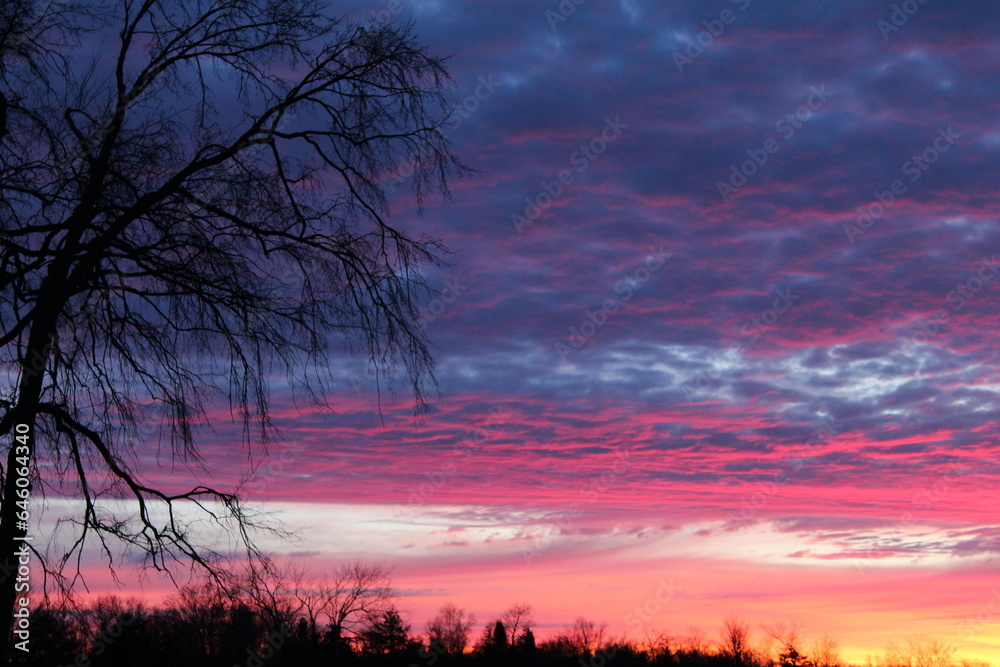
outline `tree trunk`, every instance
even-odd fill
[[[45,368],[48,364],[54,335],[55,314],[52,308],[46,308],[34,322],[29,337],[27,354],[21,368],[21,380],[16,403],[8,417],[4,419],[8,427],[2,437],[8,440],[1,445],[9,447],[6,465],[2,500],[0,504],[0,626],[3,630],[3,640],[0,644],[0,662],[6,664],[13,654],[13,624],[16,599],[25,596],[32,600],[36,599],[35,591],[19,592],[15,591],[19,557],[14,553],[22,544],[27,532],[26,528],[18,528],[17,518],[16,468],[20,467],[15,444],[22,444],[15,440],[18,424],[27,425],[28,465],[29,471],[34,463],[36,419],[41,398]],[[29,518],[34,514],[35,500],[30,497],[31,488],[29,484]]]

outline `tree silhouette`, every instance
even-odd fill
[[[401,162],[411,163],[417,207],[432,190],[447,195],[447,179],[465,169],[451,154],[440,129],[446,117],[448,78],[442,62],[424,53],[408,25],[377,23],[362,28],[324,14],[327,3],[310,0],[135,0],[79,4],[13,0],[0,11],[0,357],[14,381],[0,393],[0,435],[8,436],[0,526],[0,569],[10,573],[14,546],[27,530],[15,520],[16,471],[43,461],[52,472],[43,479],[32,473],[32,490],[81,498],[82,514],[66,518],[75,531],[62,557],[44,562],[46,572],[67,588],[76,584],[83,547],[94,538],[113,564],[118,541],[153,568],[170,571],[180,561],[218,574],[214,553],[199,543],[190,512],[238,536],[249,556],[256,556],[250,532],[257,521],[235,494],[203,485],[167,490],[147,481],[136,445],[169,444],[175,461],[198,467],[198,428],[208,421],[212,395],[224,396],[248,446],[270,439],[269,386],[283,373],[294,388],[321,403],[332,378],[327,364],[333,349],[367,356],[381,382],[401,368],[420,410],[432,379],[432,361],[415,305],[424,286],[417,264],[440,262],[443,246],[391,222],[382,178]],[[0,582],[0,622],[9,628],[14,601],[13,576]],[[107,499],[127,500],[133,510],[121,517],[108,510]],[[8,437],[24,435],[20,462]]]
[[[394,606],[372,615],[354,642],[339,644],[337,652],[310,631],[307,610],[300,610],[292,619],[293,628],[280,633],[266,632],[262,626],[263,611],[254,601],[235,595],[217,596],[201,585],[175,595],[167,604],[147,607],[111,596],[97,598],[72,612],[45,606],[36,609],[33,626],[35,651],[29,656],[16,655],[13,664],[37,667],[58,667],[71,664],[116,667],[135,664],[151,667],[212,667],[235,664],[275,667],[318,667],[323,664],[344,667],[380,667],[464,665],[471,667],[568,667],[613,665],[619,667],[728,667],[733,657],[697,638],[672,649],[667,634],[651,629],[643,640],[623,638],[605,639],[598,624],[583,619],[536,647],[531,629],[519,634],[517,646],[505,646],[509,629],[496,619],[485,625],[476,651],[457,655],[443,654],[412,640],[409,626]],[[870,667],[991,667],[978,660],[953,660],[955,648],[944,642],[917,635],[902,643],[890,642],[885,655],[867,661]],[[772,660],[760,653],[750,658],[750,665],[826,665],[815,658],[810,663],[792,642],[781,660]],[[798,633],[797,626],[785,624],[761,625],[766,634],[775,631],[787,638],[786,629]],[[819,642],[836,649],[835,640]]]
[[[484,625],[482,634],[476,644],[474,652],[489,664],[500,664],[501,659],[509,652],[509,644],[507,638],[507,631],[502,621],[498,619]]]
[[[734,664],[741,665],[749,662],[751,652],[749,639],[750,631],[749,623],[735,616],[727,616],[724,620],[721,632],[719,649],[721,654],[729,658]]]
[[[796,622],[778,622],[760,625],[768,642],[763,654],[757,661],[784,667],[799,667],[810,662],[800,649],[802,630],[801,624]],[[771,643],[777,643],[776,651],[772,652]]]
[[[471,614],[451,603],[447,603],[441,607],[438,613],[428,624],[428,641],[433,649],[441,653],[457,656],[464,654],[471,630],[475,623],[475,617]]]
[[[668,633],[661,631],[656,631],[646,630],[643,645],[647,654],[654,663],[659,663],[666,664],[672,661],[674,653],[672,649],[672,638]]]
[[[410,625],[404,622],[396,607],[391,607],[373,617],[368,628],[360,633],[364,654],[371,656],[389,659],[401,658],[409,653],[416,653],[418,647],[410,636]]]
[[[530,604],[524,603],[517,603],[510,606],[501,616],[501,620],[507,630],[509,644],[514,645],[520,640],[524,633],[530,631],[530,627],[533,625],[532,608]]]
[[[492,647],[499,653],[505,653],[509,647],[506,630],[502,621],[497,620],[494,625],[492,636]]]
[[[802,653],[792,644],[787,644],[779,656],[778,664],[781,667],[813,667],[813,663],[806,655]]]
[[[906,637],[901,644],[891,639],[887,645],[884,656],[876,663],[881,667],[949,667],[956,651],[954,646],[941,640],[918,634]]]
[[[570,645],[577,654],[583,656],[593,656],[605,646],[607,625],[603,623],[599,624],[580,615],[574,621],[573,625],[567,630],[566,635]]]
[[[534,652],[536,648],[536,643],[534,635],[530,627],[525,627],[518,637],[516,647],[521,653],[530,654]]]
[[[61,665],[64,657],[82,652],[85,635],[83,627],[67,609],[55,607],[49,604],[43,604],[32,611],[32,634],[41,641],[35,643],[31,657],[38,664]]]
[[[837,640],[829,635],[823,635],[815,639],[812,644],[809,652],[816,667],[838,667],[842,664],[840,643]]]

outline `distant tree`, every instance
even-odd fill
[[[509,647],[506,628],[501,620],[497,620],[495,623],[492,635],[492,645],[500,653],[506,652]]]
[[[727,657],[736,664],[747,664],[750,660],[751,653],[750,642],[750,626],[748,622],[734,616],[727,616],[723,621],[723,627],[720,634],[719,647],[720,654]]]
[[[507,631],[502,621],[498,619],[485,624],[482,634],[476,644],[474,651],[476,654],[485,657],[489,661],[507,653],[510,647],[507,637]]]
[[[94,665],[128,664],[149,654],[149,641],[143,642],[142,634],[146,633],[149,623],[149,617],[144,603],[138,598],[134,597],[123,599],[115,595],[100,595],[83,608],[77,608],[84,632],[81,655]]]
[[[223,643],[223,638],[226,633],[226,627],[230,621],[229,599],[225,592],[211,582],[207,582],[200,585],[186,587],[173,597],[170,604],[175,613],[186,643],[204,656],[217,656]]]
[[[781,667],[813,667],[813,662],[808,656],[800,652],[796,646],[792,644],[787,644],[779,656],[778,665]]]
[[[324,577],[308,577],[304,572],[281,566],[265,559],[261,567],[248,567],[232,579],[240,588],[243,595],[259,609],[269,631],[296,625],[300,617],[306,621],[306,631],[311,642],[318,642],[321,634],[327,644],[345,643],[366,627],[372,617],[391,608],[393,597],[390,578],[392,568],[382,563],[357,560],[342,564]],[[324,633],[319,632],[321,625],[327,629]]]
[[[507,635],[508,643],[513,646],[518,642],[524,632],[528,631],[534,623],[532,615],[532,605],[523,602],[511,605],[500,617],[507,631]]]
[[[394,610],[392,603],[394,596],[390,583],[391,567],[383,563],[358,561],[354,561],[338,567],[325,582],[324,588],[327,592],[329,601],[323,612],[328,616],[330,629],[336,636],[355,635],[363,619]]]
[[[437,614],[428,624],[428,640],[432,648],[446,654],[455,655],[462,655],[467,647],[471,630],[475,623],[475,616],[459,608],[453,603],[444,604]]]
[[[89,629],[83,627],[71,610],[44,603],[31,611],[31,629],[32,637],[30,659],[32,664],[56,667],[64,664],[69,656],[84,654],[87,647],[87,639],[90,634]]]
[[[707,654],[711,648],[711,643],[702,629],[691,626],[688,630],[687,634],[683,636],[682,643],[682,647],[685,652],[692,653]]]
[[[237,589],[239,596],[243,599],[258,613],[264,632],[273,632],[295,624],[301,609],[301,604],[289,591],[291,585],[290,574],[277,566],[271,560],[265,559],[260,564],[248,563],[242,572],[233,574],[228,581]]]
[[[228,619],[223,628],[220,640],[220,655],[241,663],[246,658],[245,649],[259,645],[261,639],[265,634],[264,626],[260,619],[260,616],[247,599],[231,595],[228,602]]]
[[[355,655],[356,650],[360,648],[360,639],[357,637],[348,638],[343,636],[339,631],[334,628],[330,628],[322,637],[320,644],[322,650],[322,654],[326,656],[327,662],[338,665],[343,664],[352,664],[351,661]]]
[[[840,645],[836,639],[828,635],[822,635],[813,642],[810,648],[809,652],[815,667],[841,667],[843,662]]]
[[[669,634],[665,632],[647,631],[644,636],[643,647],[644,651],[649,658],[651,663],[655,665],[670,663],[673,654],[671,648],[672,640]]]
[[[370,656],[396,658],[404,656],[415,651],[417,646],[410,634],[410,625],[404,622],[398,610],[391,606],[385,610],[374,614],[370,619],[368,627],[359,634],[364,653]]]
[[[530,654],[535,652],[536,648],[536,642],[534,634],[530,628],[531,627],[526,627],[519,635],[515,647],[521,654]]]
[[[599,665],[613,665],[617,667],[647,667],[651,665],[666,664],[657,662],[635,641],[624,637],[618,637],[607,640],[603,646],[595,655],[584,662],[587,667],[595,667]]]
[[[298,616],[297,634],[301,636],[302,641],[317,642],[322,634],[322,628],[332,600],[336,593],[333,589],[324,582],[307,577],[303,571],[292,573],[287,595],[296,602],[296,612]]]
[[[581,658],[578,654],[567,633],[563,632],[555,635],[546,640],[542,641],[537,648],[542,657],[542,663],[547,665],[551,664],[554,665],[566,663],[574,663]]]
[[[794,622],[777,622],[761,625],[765,637],[770,643],[759,657],[758,662],[773,663],[783,667],[807,667],[811,665],[811,661],[800,651],[802,627],[800,623]],[[773,650],[771,645],[776,646]]]
[[[309,628],[310,641],[317,641],[320,634],[320,625],[325,624],[331,639],[344,639],[357,634],[357,629],[371,616],[388,609],[391,603],[392,595],[389,577],[392,568],[384,564],[355,561],[339,566],[332,574],[322,578],[308,577],[302,572],[289,573],[288,595],[297,602],[297,613],[305,617]]]
[[[573,624],[565,634],[573,651],[579,655],[592,656],[605,647],[607,625],[603,623],[598,623],[581,616],[575,619]]]
[[[913,635],[904,639],[901,644],[891,639],[888,643],[883,658],[877,663],[883,667],[949,667],[956,651],[954,646],[943,641],[923,635]]]

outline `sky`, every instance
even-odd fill
[[[300,539],[267,548],[320,574],[353,557],[392,563],[401,607],[419,633],[438,607],[452,601],[486,622],[517,601],[530,602],[543,637],[583,615],[636,638],[655,628],[682,637],[694,626],[714,638],[724,616],[803,623],[806,637],[837,636],[851,661],[879,652],[888,640],[923,632],[956,645],[961,656],[1000,661],[1000,521],[997,517],[998,303],[1000,236],[997,221],[999,12],[990,2],[710,0],[395,1],[337,3],[354,18],[414,19],[420,42],[448,60],[457,106],[446,132],[456,154],[480,174],[452,182],[453,201],[431,201],[418,218],[404,173],[388,180],[395,223],[439,237],[455,252],[426,278],[439,293],[421,304],[441,386],[430,413],[417,422],[404,384],[379,395],[363,360],[336,357],[332,415],[300,405],[280,390],[273,398],[282,439],[261,463],[247,496],[278,512]],[[215,479],[231,479],[247,462],[223,424],[201,447]]]

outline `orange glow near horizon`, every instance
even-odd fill
[[[813,641],[823,635],[839,640],[845,662],[860,665],[882,653],[889,639],[898,643],[913,635],[926,635],[956,646],[956,659],[981,660],[1000,665],[1000,588],[994,584],[995,560],[975,563],[939,562],[916,566],[890,560],[785,558],[779,554],[796,547],[784,534],[743,529],[732,531],[701,525],[649,537],[637,532],[596,531],[589,537],[556,536],[539,549],[525,551],[524,527],[508,531],[498,523],[483,531],[444,514],[448,507],[427,508],[426,514],[399,519],[398,508],[372,505],[287,504],[283,506],[288,525],[306,530],[313,552],[295,552],[294,543],[272,551],[281,561],[301,567],[320,578],[345,561],[359,558],[394,564],[392,583],[398,594],[397,604],[418,636],[442,604],[452,602],[476,615],[475,639],[483,626],[512,604],[525,601],[533,606],[537,638],[542,641],[569,626],[578,615],[607,625],[609,635],[642,641],[647,632],[667,632],[677,645],[694,629],[714,641],[725,616],[736,616],[749,622],[756,639],[763,639],[762,624],[795,623],[801,627],[805,653]],[[152,604],[160,603],[173,592],[165,582],[151,577],[141,595]],[[106,580],[99,566],[91,570],[91,582]],[[94,595],[114,588],[91,584]],[[472,508],[450,508],[458,516],[471,513]],[[765,549],[768,539],[778,544],[776,549]],[[350,547],[343,534],[352,535]]]

